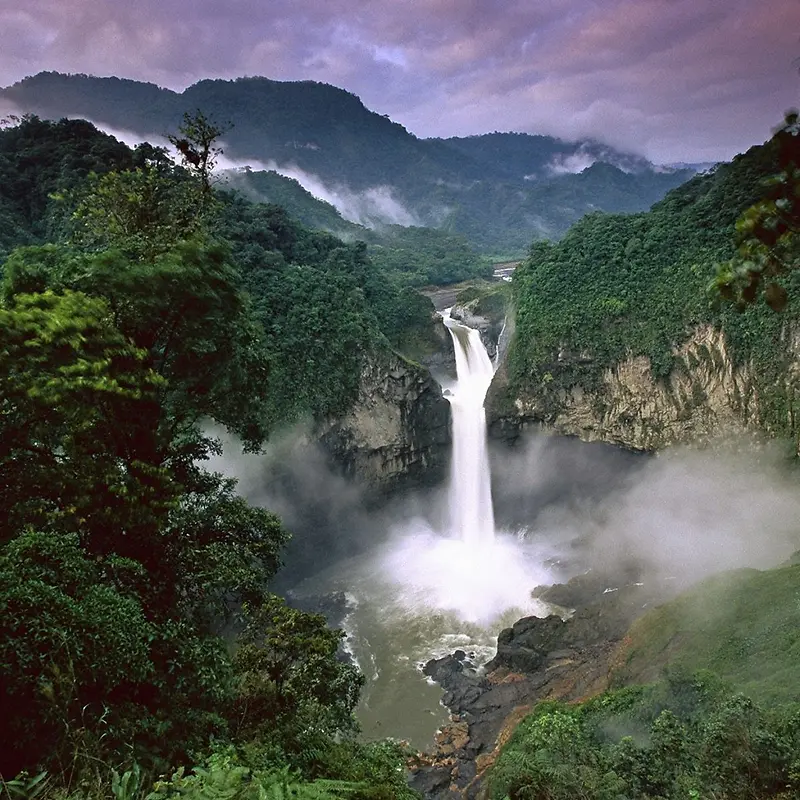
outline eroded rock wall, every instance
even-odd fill
[[[590,389],[577,382],[568,389],[558,388],[557,371],[578,362],[591,369],[591,354],[559,353],[555,364],[536,390],[516,395],[510,391],[504,367],[499,371],[487,400],[490,427],[495,435],[513,440],[525,426],[540,426],[562,434],[576,436],[586,441],[603,441],[637,450],[655,450],[681,443],[698,443],[725,434],[756,430],[759,426],[759,398],[751,364],[735,365],[723,332],[705,324],[697,328],[686,342],[674,351],[674,367],[665,379],[654,377],[649,358],[634,355],[606,370]]]
[[[320,431],[320,441],[340,468],[348,475],[355,477],[377,492],[386,492],[408,485],[423,485],[443,479],[449,458],[450,442],[450,425],[449,404],[442,396],[441,388],[426,369],[386,350],[367,354],[363,364],[358,399],[347,414],[326,424]]]

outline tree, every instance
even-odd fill
[[[173,248],[177,241],[191,238],[203,232],[203,220],[200,211],[201,202],[191,182],[177,174],[167,174],[156,165],[123,172],[112,171],[103,175],[92,174],[87,180],[68,200],[75,204],[67,234],[70,241],[81,249],[97,252],[111,248],[119,250],[127,256],[150,261]]]
[[[256,447],[265,435],[263,406],[267,392],[267,362],[260,328],[251,314],[248,300],[238,285],[238,277],[223,246],[182,241],[149,262],[112,250],[90,255],[77,254],[64,247],[22,248],[8,259],[2,293],[9,303],[19,291],[70,290],[106,300],[114,326],[137,347],[146,353],[146,365],[163,380],[159,386],[159,404],[163,446],[176,455],[178,442],[187,446],[186,457],[202,457],[202,453],[189,447],[198,444],[198,425],[202,418],[214,419]]]
[[[12,306],[0,309],[0,532],[0,541],[5,541],[28,525],[45,525],[79,532],[89,540],[99,535],[106,543],[93,542],[100,552],[106,549],[108,531],[134,549],[144,532],[163,518],[173,498],[167,477],[155,456],[160,413],[156,397],[166,381],[146,365],[146,352],[132,344],[113,324],[110,308],[104,300],[68,290],[62,294],[48,293],[15,296]]]
[[[239,683],[237,699],[232,711],[232,726],[244,740],[275,740],[292,761],[292,765],[313,776],[316,767],[315,756],[325,746],[321,744],[330,736],[354,734],[357,729],[353,714],[365,679],[356,667],[339,659],[336,652],[344,635],[342,631],[329,629],[322,615],[312,614],[288,607],[283,599],[273,595],[265,595],[259,604],[245,607],[245,627],[239,639],[234,661]]]
[[[775,133],[769,145],[776,150],[780,171],[765,181],[763,197],[743,213],[736,224],[738,251],[735,258],[719,266],[713,285],[725,299],[735,301],[740,308],[755,302],[761,288],[766,303],[777,312],[785,308],[788,298],[783,279],[800,264],[800,118],[797,111],[787,112],[784,123]]]
[[[200,181],[204,198],[209,199],[211,194],[212,174],[218,159],[223,153],[223,149],[214,145],[220,137],[230,129],[230,124],[217,124],[198,109],[193,113],[184,113],[183,122],[179,129],[179,135],[169,135],[168,139],[181,155],[183,163]]]

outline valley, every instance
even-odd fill
[[[0,774],[17,788],[38,769],[50,791],[71,797],[73,772],[88,786],[137,782],[125,800],[160,797],[551,798],[794,797],[800,730],[797,711],[798,384],[797,184],[786,178],[800,163],[796,117],[764,144],[701,174],[664,168],[602,144],[517,133],[421,140],[332,85],[251,79],[202,81],[180,93],[133,81],[42,73],[3,90],[2,97],[35,114],[0,129],[0,409],[0,647],[4,706]],[[103,129],[170,134],[183,158],[146,142],[128,146]],[[201,114],[180,119],[187,102],[234,118],[224,133]],[[230,162],[213,169],[220,141]]]

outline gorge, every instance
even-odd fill
[[[298,782],[310,792],[343,780],[356,796],[409,799],[399,738],[420,752],[413,784],[430,797],[476,796],[486,775],[498,800],[529,779],[530,753],[548,752],[547,731],[580,730],[558,753],[571,777],[602,768],[598,786],[623,774],[629,796],[684,797],[676,788],[637,785],[661,755],[650,743],[665,726],[692,744],[681,767],[699,796],[721,796],[704,771],[738,757],[688,763],[744,708],[747,726],[768,718],[693,673],[709,669],[760,703],[796,702],[799,494],[789,451],[796,455],[800,406],[799,284],[794,272],[779,276],[794,301],[783,311],[709,303],[705,291],[717,265],[735,257],[733,227],[777,167],[774,148],[766,145],[689,182],[644,214],[587,215],[558,242],[535,242],[510,283],[488,281],[490,261],[447,250],[451,234],[410,229],[366,242],[307,228],[282,209],[216,188],[146,146],[134,151],[83,121],[24,118],[1,130],[0,456],[0,697],[9,712],[0,731],[0,771],[52,770],[57,798],[71,792],[70,763],[109,793],[107,772],[175,770],[166,799],[211,780],[237,782],[236,800]],[[800,721],[769,733],[784,738],[776,753],[800,753]],[[634,722],[626,714],[648,696],[653,701]],[[614,710],[593,728],[587,723],[601,706]],[[542,699],[578,704],[533,708]],[[679,722],[657,721],[666,708]]]

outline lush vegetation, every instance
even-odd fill
[[[483,252],[522,256],[532,239],[558,237],[590,210],[642,211],[689,177],[690,171],[658,171],[641,159],[592,142],[567,143],[548,137],[517,134],[499,134],[448,140],[421,140],[387,118],[366,109],[355,95],[325,84],[310,82],[279,82],[261,78],[200,81],[180,94],[136,81],[43,72],[0,91],[0,95],[22,109],[51,118],[79,114],[119,129],[161,133],[176,128],[184,112],[200,108],[219,120],[230,120],[234,126],[225,136],[229,154],[240,160],[298,167],[324,183],[330,191],[342,190],[354,197],[378,188],[408,217],[423,225],[464,236]],[[243,180],[249,191],[266,194],[272,202],[286,202],[305,222],[327,220],[324,225],[344,234],[346,225],[331,216],[331,208],[314,207],[286,181],[251,175]],[[578,170],[583,163],[599,162],[584,172],[559,174],[559,167],[573,159]],[[383,221],[397,221],[389,212]]]
[[[269,591],[288,534],[270,511],[248,505],[237,493],[235,482],[203,467],[220,445],[204,432],[211,421],[257,448],[275,427],[307,414],[319,418],[344,410],[356,391],[362,356],[402,337],[405,324],[429,317],[428,307],[398,289],[368,260],[365,244],[348,244],[296,224],[283,210],[212,192],[213,139],[198,116],[185,128],[187,168],[178,168],[151,146],[131,151],[83,122],[46,123],[31,117],[0,133],[3,272],[0,296],[0,742],[0,773],[7,793],[32,798],[46,789],[118,797],[227,797],[389,798],[407,796],[401,748],[390,743],[361,744],[353,715],[363,677],[337,654],[343,633],[328,629],[322,617],[291,609]]]
[[[758,702],[770,705],[800,702],[800,690],[796,678],[800,640],[800,611],[796,601],[800,587],[800,566],[788,565],[768,571],[740,570],[708,578],[674,600],[646,614],[631,627],[625,650],[615,671],[614,682],[618,685],[655,679],[665,666],[676,667],[689,672],[709,668]]]
[[[400,284],[411,286],[442,285],[456,283],[470,279],[491,277],[492,267],[488,260],[478,255],[462,236],[447,233],[433,228],[390,226],[370,235],[369,254],[373,262]]]
[[[543,702],[522,722],[503,751],[490,776],[491,797],[497,800],[577,800],[650,800],[680,800],[696,798],[796,798],[800,776],[800,714],[796,707],[766,710],[743,695],[736,693],[710,673],[673,673],[661,683],[609,692],[576,706]]]
[[[614,659],[610,677],[613,690],[580,704],[542,703],[523,721],[502,753],[490,777],[493,797],[501,798],[737,798],[796,797],[800,788],[800,692],[797,681],[800,566],[794,563],[766,571],[744,569],[713,576],[661,606],[648,611],[631,627]]]
[[[777,434],[794,433],[794,393],[785,388],[787,357],[783,339],[786,323],[800,315],[800,303],[790,303],[786,313],[778,315],[763,305],[748,308],[743,314],[706,291],[719,262],[732,258],[736,219],[763,195],[765,182],[778,168],[778,149],[774,140],[675,189],[649,212],[627,216],[595,214],[583,218],[558,244],[536,243],[514,277],[517,331],[508,362],[512,393],[534,391],[555,398],[561,389],[577,384],[594,388],[600,382],[604,369],[632,354],[649,357],[655,377],[667,376],[673,365],[673,351],[699,323],[711,323],[726,331],[736,363],[752,359],[756,367],[764,426]],[[792,272],[777,278],[791,297],[798,295],[798,276]]]
[[[779,171],[767,181],[762,196],[737,221],[737,253],[734,259],[720,266],[715,283],[721,294],[728,299],[735,299],[741,307],[756,300],[762,287],[765,302],[776,311],[784,310],[788,300],[786,289],[777,278],[795,269],[800,261],[800,116],[796,110],[787,113],[783,126],[778,129],[773,138],[773,145],[777,151],[777,164]]]

